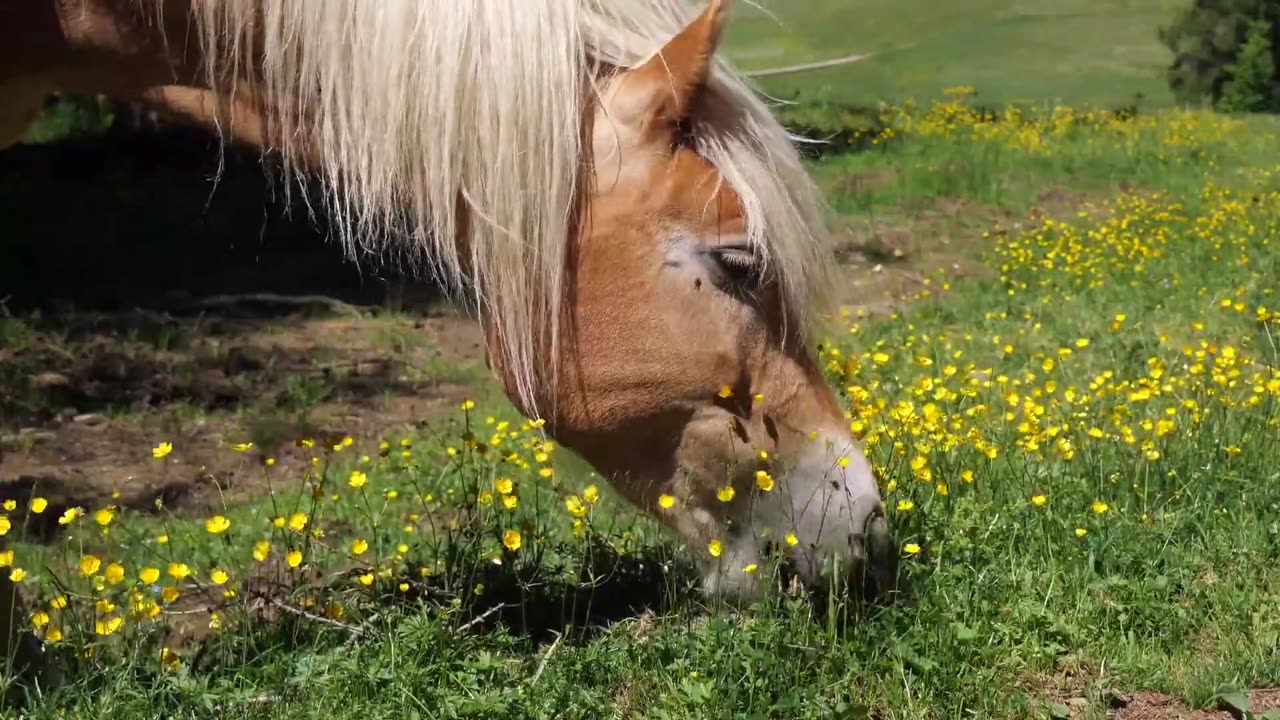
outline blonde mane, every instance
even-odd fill
[[[325,202],[349,256],[396,256],[467,297],[504,342],[502,360],[526,409],[537,408],[536,352],[559,334],[559,302],[566,288],[566,256],[590,148],[583,143],[582,120],[603,72],[636,65],[660,48],[696,11],[682,0],[192,0],[209,83],[217,91],[251,89],[264,101],[269,137],[286,158],[286,172],[298,175],[304,157],[310,158],[309,174],[323,180]],[[718,169],[743,202],[750,240],[780,279],[789,308],[800,314],[826,286],[831,257],[818,195],[787,135],[763,101],[721,60],[691,128],[695,150]],[[549,321],[549,338],[534,336],[538,321]]]

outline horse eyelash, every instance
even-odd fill
[[[719,248],[708,252],[729,288],[739,293],[744,292],[753,296],[762,281],[760,261],[748,248],[733,247],[731,248]]]

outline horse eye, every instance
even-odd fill
[[[706,251],[723,277],[725,281],[737,287],[745,287],[757,285],[760,281],[760,274],[761,264],[759,258],[751,248],[743,246],[721,246]]]

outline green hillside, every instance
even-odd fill
[[[933,0],[762,0],[760,9],[741,2],[726,37],[731,58],[743,69],[750,71],[864,53],[875,57],[847,65],[761,79],[764,88],[779,96],[861,103],[931,97],[954,85],[974,86],[983,100],[996,104],[1012,101],[1059,102],[1070,104],[1116,104],[1129,102],[1140,92],[1145,104],[1166,105],[1174,102],[1161,75],[1171,56],[1158,40],[1157,31],[1181,5],[1177,0],[966,0],[962,2],[937,2]]]

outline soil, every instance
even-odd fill
[[[277,476],[307,461],[293,442],[302,437],[351,437],[370,447],[387,434],[406,431],[456,407],[472,389],[464,381],[483,371],[483,349],[477,325],[465,317],[437,311],[429,314],[370,319],[296,313],[272,319],[181,318],[150,312],[66,320],[53,329],[36,327],[33,339],[21,347],[0,349],[0,364],[30,378],[24,392],[7,392],[0,404],[0,499],[16,499],[20,508],[35,494],[47,499],[50,507],[28,525],[41,539],[53,540],[61,511],[76,506],[92,509],[111,503],[140,510],[153,509],[159,501],[170,512],[203,514],[215,503],[258,492],[266,479],[260,463],[268,456],[275,460]],[[175,448],[162,462],[151,457],[151,448],[163,441]],[[249,452],[235,452],[231,444],[254,442]],[[159,347],[154,340],[160,334],[176,339]]]
[[[937,278],[944,276],[950,282],[964,277],[994,278],[994,271],[978,259],[1001,236],[1030,227],[1045,218],[1072,219],[1082,211],[1094,216],[1101,211],[1093,194],[1052,186],[1038,194],[1028,212],[1022,213],[961,198],[943,198],[905,216],[891,215],[874,219],[838,219],[834,226],[837,255],[842,267],[836,301],[850,312],[887,316],[913,301],[921,291],[937,286]],[[890,184],[898,179],[891,170],[852,174],[836,182],[848,192]]]
[[[1158,693],[1141,692],[1129,697],[1120,699],[1119,705],[1109,716],[1115,720],[1237,720],[1241,714],[1224,708],[1208,710],[1189,708],[1172,697]],[[1249,701],[1250,712],[1257,716],[1270,710],[1280,709],[1280,688],[1253,690],[1245,694]]]

